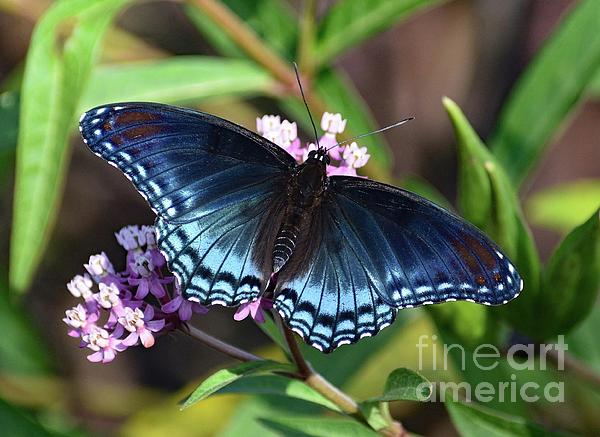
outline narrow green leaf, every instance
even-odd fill
[[[260,421],[269,428],[282,433],[286,436],[293,437],[301,437],[305,436],[316,437],[346,437],[350,436],[357,437],[377,437],[379,434],[356,421],[349,419],[337,419],[322,417],[295,417],[291,418],[283,417],[271,417],[260,419]]]
[[[479,437],[484,435],[488,437],[552,437],[562,435],[544,429],[539,426],[519,417],[500,415],[491,410],[471,404],[469,405],[451,400],[447,398],[445,404],[447,410],[453,423],[462,437]]]
[[[542,290],[544,298],[538,311],[552,320],[551,325],[542,325],[545,329],[538,333],[538,338],[549,338],[555,335],[564,334],[587,316],[594,307],[600,286],[600,210],[596,210],[589,219],[566,236],[550,259],[547,266],[542,275]]]
[[[596,372],[600,373],[600,342],[598,342],[598,334],[600,331],[600,306],[596,304],[587,318],[573,330],[566,335],[565,343],[569,345],[569,353],[576,356],[593,368]]]
[[[543,49],[530,65],[515,86],[501,114],[496,130],[489,143],[492,150],[514,183],[520,183],[541,157],[545,148],[574,108],[582,95],[600,69],[600,33],[597,26],[600,21],[600,3],[596,0],[585,0],[577,3],[572,12],[565,18],[556,32],[551,36]]]
[[[366,104],[353,85],[343,73],[328,69],[321,72],[315,80],[314,88],[317,93],[326,104],[326,110],[333,113],[340,112],[347,121],[345,133],[347,138],[376,130],[377,126]],[[392,153],[381,135],[374,135],[360,139],[360,144],[367,147],[371,156],[366,173],[373,178],[385,179],[393,165]],[[288,98],[280,102],[285,110],[293,116],[295,121],[304,126],[307,132],[312,132],[304,105],[300,100]],[[318,125],[322,114],[313,114]]]
[[[441,0],[346,0],[335,3],[330,9],[319,27],[318,36],[314,53],[316,65],[323,65],[330,62],[346,50],[359,44],[373,35],[382,31],[399,22],[435,6],[441,3]]]
[[[10,284],[17,291],[23,292],[30,283],[47,241],[58,207],[68,159],[68,139],[78,102],[91,68],[99,52],[101,37],[115,15],[129,0],[66,0],[52,4],[35,28],[27,58],[22,88],[20,121],[17,154],[13,221],[11,243]],[[71,34],[64,36],[66,22],[72,27]]]
[[[247,25],[268,45],[285,58],[292,61],[296,51],[296,44],[298,32],[298,27],[293,12],[285,1],[277,0],[255,0],[251,2],[244,0],[224,0],[223,3]],[[221,53],[230,57],[247,57],[230,37],[200,9],[194,6],[185,6],[185,10],[191,20],[203,34],[215,49]]]
[[[407,190],[415,193],[447,209],[452,210],[453,208],[449,200],[432,185],[418,176],[410,175],[402,178],[396,185],[397,185]]]
[[[188,408],[199,401],[206,398],[224,387],[245,376],[258,373],[265,372],[284,371],[291,372],[295,371],[295,367],[290,364],[282,363],[271,361],[252,361],[240,365],[236,367],[221,370],[206,378],[191,394],[184,402],[182,409]]]
[[[526,209],[527,215],[532,223],[562,232],[567,232],[587,219],[600,205],[600,179],[592,179],[590,180],[581,180],[544,189],[533,194],[527,200]]]
[[[18,303],[9,299],[8,289],[4,276],[0,281],[0,331],[2,335],[0,339],[0,372],[11,374],[39,374],[48,372],[51,366],[48,351],[23,310]]]
[[[0,398],[0,423],[2,426],[2,434],[6,436],[17,437],[57,437],[56,433],[52,433],[44,428],[39,423],[19,409],[9,404]]]
[[[273,341],[283,350],[286,355],[289,353],[287,344],[281,332],[281,331],[272,318],[266,317],[264,323],[257,324],[258,327]]]
[[[369,399],[369,401],[378,401],[385,402],[401,400],[424,401],[428,399],[432,391],[431,383],[425,378],[417,372],[406,368],[400,368],[392,371],[389,375],[382,395]]]
[[[2,187],[6,181],[6,173],[14,166],[14,158],[17,140],[19,109],[19,98],[17,93],[12,91],[7,91],[0,94],[0,187]]]
[[[255,64],[245,60],[220,58],[204,56],[179,56],[165,59],[101,66],[94,71],[79,106],[80,113],[95,106],[109,102],[124,101],[153,101],[171,104],[197,102],[204,99],[225,96],[254,96],[266,93],[273,85],[273,81],[267,73]]]
[[[445,98],[443,102],[454,128],[459,150],[459,203],[461,211],[468,220],[491,236],[503,249],[515,264],[524,282],[524,290],[518,298],[497,311],[510,319],[516,327],[526,334],[535,335],[539,330],[540,323],[552,324],[552,319],[545,319],[541,321],[536,317],[538,302],[543,298],[539,294],[540,263],[536,248],[529,229],[523,217],[518,199],[504,170],[485,146],[460,109],[452,100]]]
[[[277,395],[295,398],[316,404],[337,412],[342,412],[337,406],[300,380],[290,378],[279,375],[253,375],[239,379],[219,390],[218,394],[233,393],[243,393],[262,394]]]

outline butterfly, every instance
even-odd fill
[[[154,103],[120,103],[97,107],[83,114],[79,126],[84,142],[96,154],[123,172],[129,178],[157,215],[158,244],[187,299],[206,305],[236,306],[266,295],[274,299],[274,306],[287,326],[322,353],[376,334],[393,322],[399,309],[460,300],[487,305],[503,305],[520,294],[524,284],[512,263],[486,235],[463,219],[425,199],[394,186],[352,176],[326,176],[327,152],[321,148],[312,151],[301,165],[281,147],[239,125],[206,113]]]

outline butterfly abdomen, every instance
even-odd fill
[[[321,202],[326,185],[326,178],[325,167],[321,162],[314,159],[309,159],[299,167],[297,172],[289,182],[287,201],[283,218],[274,243],[272,256],[273,260],[273,273],[278,273],[288,262],[296,250],[299,242],[309,233],[310,225],[315,211]]]

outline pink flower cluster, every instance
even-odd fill
[[[332,163],[327,167],[327,175],[344,175],[357,176],[356,170],[366,165],[370,157],[366,147],[361,147],[355,142],[345,145],[337,146],[337,136],[345,131],[347,120],[343,119],[341,114],[324,112],[320,125],[324,133],[318,141],[322,148],[329,149],[329,155]],[[306,159],[310,151],[318,149],[314,143],[308,143],[304,145],[298,137],[297,124],[286,120],[282,121],[280,116],[270,115],[265,115],[257,120],[257,130],[259,134],[281,147],[293,156],[300,163]]]
[[[207,312],[207,308],[184,299],[174,277],[162,273],[166,262],[156,245],[156,234],[153,226],[127,226],[115,234],[118,242],[127,252],[127,264],[125,270],[117,273],[106,254],[93,255],[84,266],[87,272],[76,276],[67,284],[67,288],[73,296],[82,300],[78,305],[66,311],[63,320],[69,327],[68,335],[80,339],[80,347],[89,349],[93,352],[87,357],[89,361],[107,363],[113,360],[119,352],[140,344],[146,348],[153,346],[156,336],[173,329],[190,319],[193,313],[203,314]]]

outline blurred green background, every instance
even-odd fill
[[[64,286],[91,255],[104,249],[115,262],[125,262],[112,233],[127,224],[151,224],[154,218],[149,208],[121,174],[88,152],[76,132],[78,114],[94,105],[116,101],[145,100],[190,106],[222,116],[254,130],[256,115],[277,113],[308,127],[290,63],[298,61],[315,119],[324,111],[344,113],[351,136],[412,116],[411,124],[363,140],[373,157],[364,174],[372,178],[402,185],[446,205],[455,205],[459,212],[498,241],[516,263],[526,282],[522,297],[504,308],[485,308],[464,303],[402,312],[395,325],[377,337],[324,357],[312,352],[309,357],[322,373],[360,399],[379,394],[389,371],[399,367],[418,368],[417,337],[437,333],[443,341],[461,343],[468,349],[484,341],[503,347],[515,333],[538,342],[553,342],[557,335],[566,334],[569,350],[582,371],[519,372],[518,382],[565,380],[565,404],[492,402],[488,407],[512,417],[498,420],[477,410],[445,409],[441,403],[394,403],[391,412],[412,432],[434,436],[469,435],[532,435],[539,431],[533,421],[551,430],[587,435],[599,435],[600,313],[597,298],[600,274],[600,122],[600,2],[596,0],[471,0],[209,1],[205,0],[140,2],[121,0],[0,0],[0,421],[10,435],[166,435],[176,436],[267,435],[272,432],[256,418],[321,413],[310,404],[267,396],[219,395],[181,413],[176,404],[201,378],[229,362],[221,355],[178,335],[163,338],[150,350],[129,350],[110,365],[89,364],[60,320],[73,302]],[[252,322],[232,323],[232,311],[219,308],[196,320],[197,325],[230,342],[275,358],[281,356]],[[436,371],[429,366],[420,370],[431,380],[506,380],[512,369],[481,375],[472,369]]]

